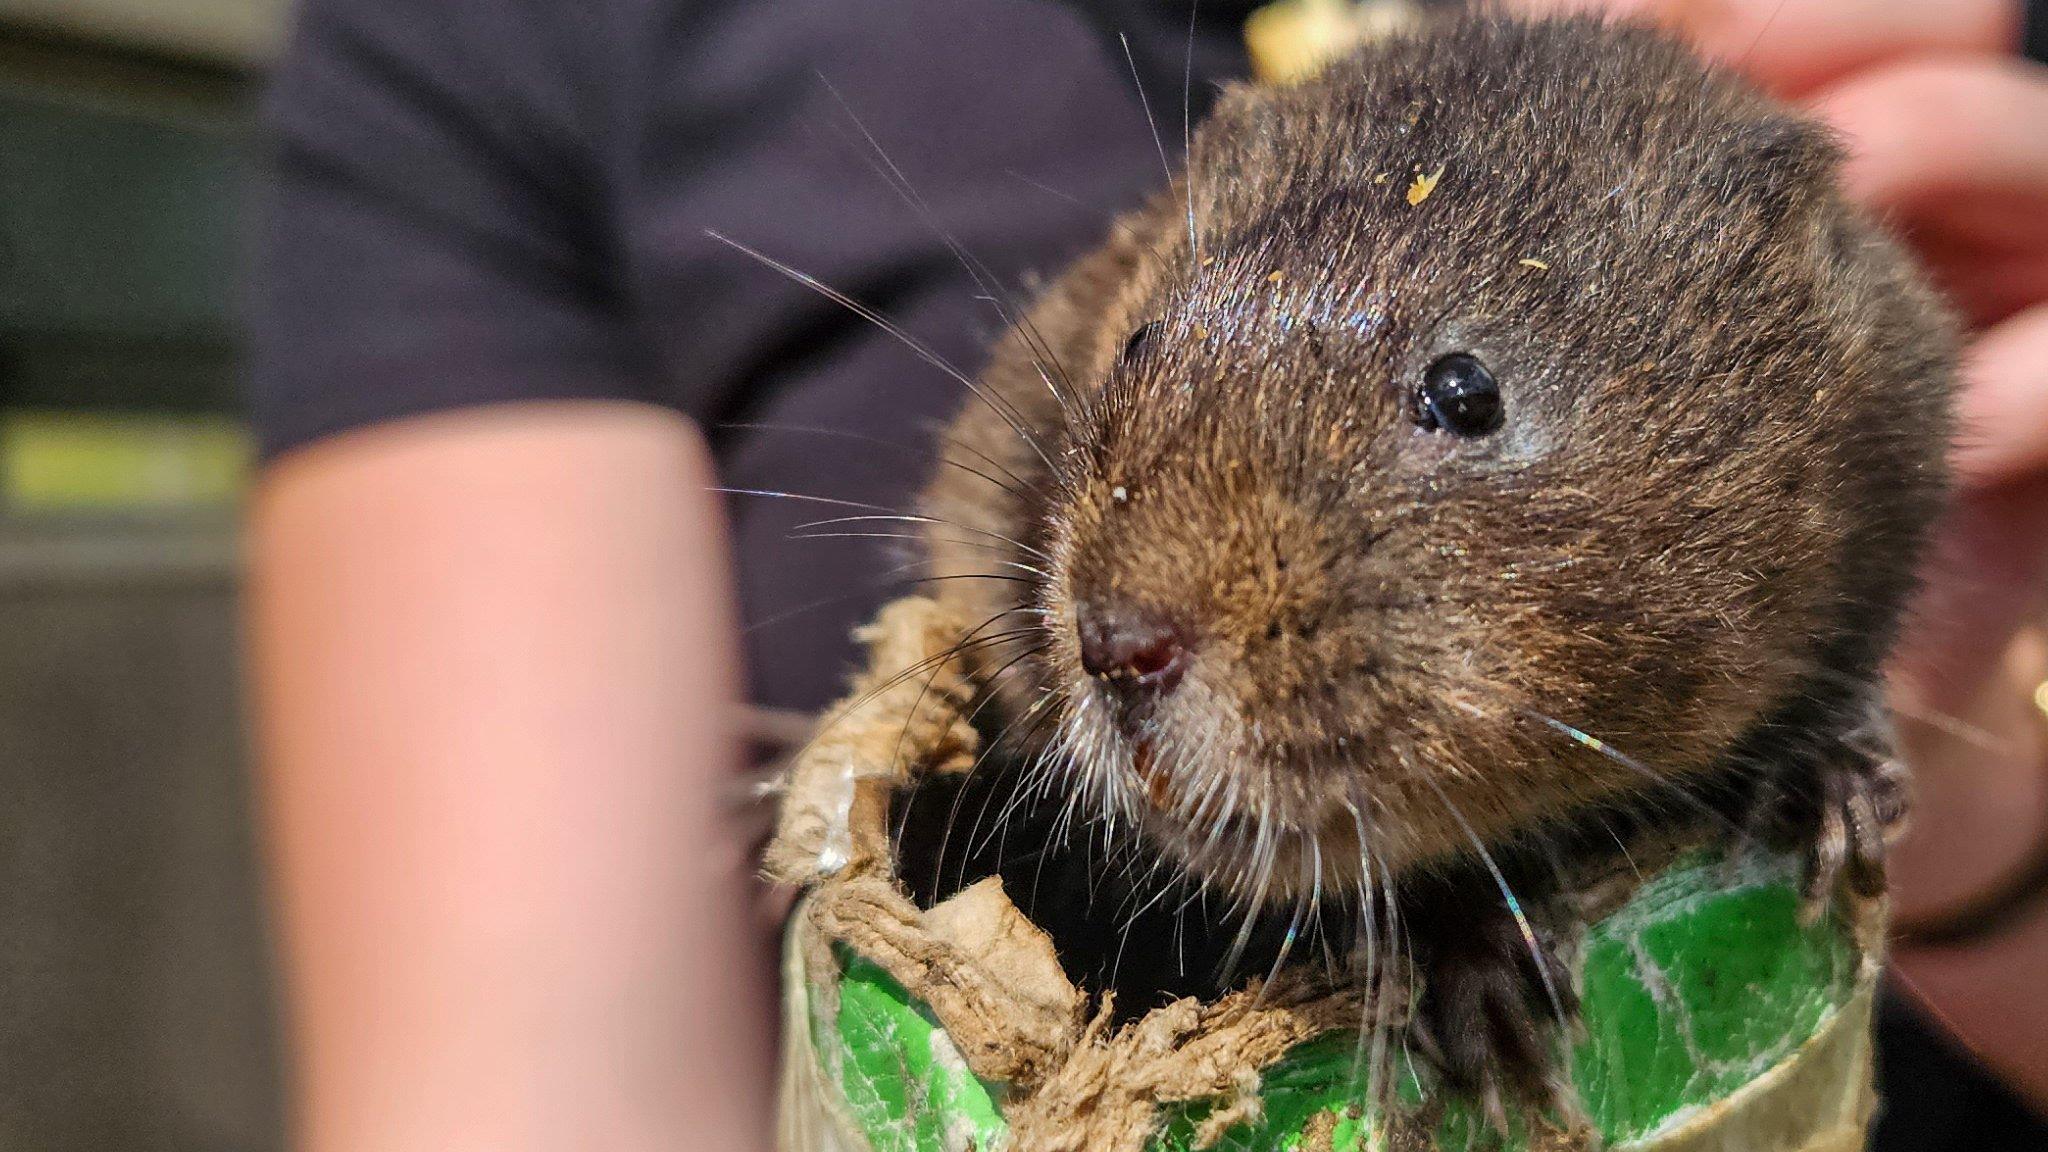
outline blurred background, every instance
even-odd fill
[[[235,321],[237,247],[251,193],[245,184],[260,78],[276,40],[284,0],[0,0],[0,638],[0,1149],[258,1150],[281,1147],[276,1033],[237,703],[234,510],[246,481],[249,452],[238,414]]]

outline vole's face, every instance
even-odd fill
[[[1414,163],[1379,182],[1366,173],[1344,189],[1201,181],[1199,162],[1229,163],[1241,138],[1197,152],[1198,249],[1170,225],[1128,289],[1093,376],[1100,391],[1070,425],[1050,521],[1047,679],[1066,694],[1060,738],[1091,801],[1130,815],[1192,869],[1256,901],[1351,887],[1625,791],[1646,792],[1705,769],[1813,668],[1840,538],[1841,439],[1856,432],[1852,355],[1828,296],[1829,199],[1790,202],[1627,175],[1627,169],[1529,174],[1455,154],[1427,196],[1412,195]]]

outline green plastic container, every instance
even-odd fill
[[[1572,1050],[1574,1078],[1600,1147],[1678,1152],[1845,1152],[1861,1147],[1873,1106],[1868,1018],[1874,972],[1843,923],[1831,917],[1807,926],[1798,918],[1797,859],[1758,854],[1735,867],[1694,857],[1682,860],[1641,887],[1623,906],[1591,929],[1583,953],[1583,1037]],[[786,1152],[987,1152],[1007,1146],[1006,1086],[973,1076],[934,1017],[880,967],[842,947],[826,947],[792,932],[786,959],[786,1022],[782,1144]],[[1228,1130],[1215,1147],[1235,1152],[1300,1148],[1307,1152],[1426,1147],[1454,1152],[1503,1148],[1498,1137],[1466,1106],[1432,1104],[1429,1077],[1411,1065],[1398,1068],[1406,1122],[1376,1132],[1354,1087],[1355,1033],[1333,1033],[1298,1046],[1260,1076],[1261,1117]],[[1189,1151],[1207,1104],[1171,1108],[1150,1147],[1165,1152]],[[1508,1152],[1569,1147],[1556,1134],[1514,1134]],[[829,972],[831,996],[811,986]]]

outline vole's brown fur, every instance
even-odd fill
[[[1268,908],[1351,894],[1355,904],[1467,868],[1479,844],[1504,854],[1587,813],[1631,806],[1684,820],[1699,797],[1785,795],[1829,882],[1844,855],[1862,888],[1875,883],[1880,752],[1849,738],[1874,708],[1875,681],[1942,492],[1954,334],[1912,265],[1837,193],[1837,148],[1825,133],[1653,33],[1584,21],[1524,24],[1469,18],[1364,50],[1305,86],[1233,89],[1194,140],[1186,176],[1053,285],[997,349],[940,472],[926,493],[935,566],[942,588],[988,624],[975,657],[999,687],[990,709],[1038,765],[1028,781],[1102,825],[1135,823],[1143,849],[1240,904]],[[1422,1016],[1455,1078],[1476,1082],[1489,1061],[1541,1061],[1495,1002],[1535,988],[1490,882],[1450,917],[1400,897],[1426,979]],[[1076,606],[1105,599],[1171,618],[1188,638],[1189,666],[1177,689],[1141,706],[1117,700],[1080,667]],[[1493,435],[1467,440],[1417,426],[1415,391],[1426,365],[1452,351],[1478,355],[1501,384],[1506,423]]]

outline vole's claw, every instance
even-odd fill
[[[1825,913],[1838,896],[1857,902],[1868,902],[1885,894],[1887,846],[1904,825],[1909,803],[1908,771],[1892,752],[1886,726],[1880,718],[1844,737],[1824,752],[1791,758],[1754,780],[1736,815],[1742,842],[1758,841],[1805,853],[1801,894],[1801,918],[1811,923]]]
[[[1903,825],[1907,805],[1907,774],[1902,762],[1882,750],[1845,743],[1836,755],[1816,763],[1802,775],[1761,793],[1756,802],[1781,839],[1802,848],[1807,853],[1801,913],[1810,920],[1823,913],[1838,893],[1862,899],[1880,897],[1886,890],[1885,862],[1888,843]]]
[[[1481,1109],[1491,1128],[1505,1141],[1513,1136],[1507,1112],[1498,1081],[1488,1081],[1481,1090]]]

